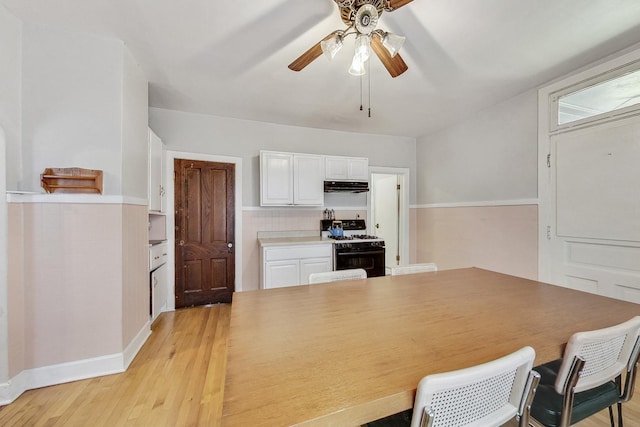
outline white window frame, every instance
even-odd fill
[[[575,129],[622,118],[634,115],[640,114],[640,103],[631,106],[610,111],[582,119],[562,124],[558,124],[559,114],[559,101],[561,97],[571,94],[606,81],[612,80],[616,78],[634,71],[640,70],[640,60],[636,60],[608,70],[596,75],[593,75],[583,80],[574,83],[550,94],[548,99],[550,116],[549,117],[549,133],[555,133],[570,129]]]

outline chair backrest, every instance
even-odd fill
[[[461,370],[426,376],[419,383],[415,400],[411,427],[427,426],[438,427],[454,426],[477,427],[499,427],[511,419],[526,412],[524,425],[528,425],[528,411],[539,376],[532,368],[536,352],[530,347],[525,347],[515,352],[490,362]]]
[[[571,373],[571,367],[575,358],[578,357],[584,359],[584,366],[574,389],[576,393],[596,387],[617,377],[627,369],[635,345],[640,335],[640,315],[625,322],[611,327],[597,330],[575,333],[570,339],[566,347],[563,358],[554,387],[559,394],[564,394],[565,384]]]
[[[309,284],[313,284],[346,280],[367,279],[367,272],[363,269],[348,269],[346,270],[340,270],[327,272],[311,273],[309,276]]]
[[[412,274],[417,273],[438,271],[436,263],[422,263],[420,264],[413,264],[391,267],[391,276],[397,275]]]

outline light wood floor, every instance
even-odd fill
[[[0,408],[0,426],[216,426],[220,424],[230,312],[229,304],[187,309],[161,314],[152,327],[153,333],[125,373],[64,384],[26,392],[10,405]]]
[[[190,308],[162,314],[153,325],[153,333],[125,373],[69,383],[26,392],[11,404],[0,408],[0,426],[219,426],[221,417],[230,309],[230,305],[217,305],[209,307]],[[625,419],[627,427],[640,426],[640,398],[636,396],[625,408]],[[580,427],[597,427],[609,425],[607,412],[605,411],[576,425]]]

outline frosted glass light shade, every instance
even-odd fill
[[[370,54],[370,35],[358,35],[355,41],[355,53],[354,57],[358,57],[360,61],[364,64],[369,58]]]
[[[341,49],[343,45],[342,39],[339,35],[335,35],[327,40],[323,40],[320,45],[323,53],[329,60],[332,60],[340,49]]]
[[[356,76],[360,76],[366,74],[365,66],[364,65],[364,61],[361,61],[360,57],[356,54],[357,55],[354,55],[352,63],[350,68],[349,71],[350,74]]]
[[[403,45],[406,39],[406,37],[390,33],[386,33],[382,39],[382,44],[384,46],[393,58],[396,55]]]

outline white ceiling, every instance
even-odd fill
[[[0,0],[7,9],[24,21],[114,37],[125,41],[147,75],[150,83],[150,106],[253,120],[308,127],[415,137],[432,132],[480,109],[523,92],[640,41],[640,0],[416,0],[398,10],[382,15],[377,27],[408,37],[401,54],[410,69],[393,80],[374,56],[371,62],[371,95],[372,118],[360,111],[360,79],[346,73],[351,59],[353,38],[348,38],[343,49],[331,63],[322,56],[298,74],[286,66],[315,43],[334,30],[344,28],[334,0],[15,0]]]

